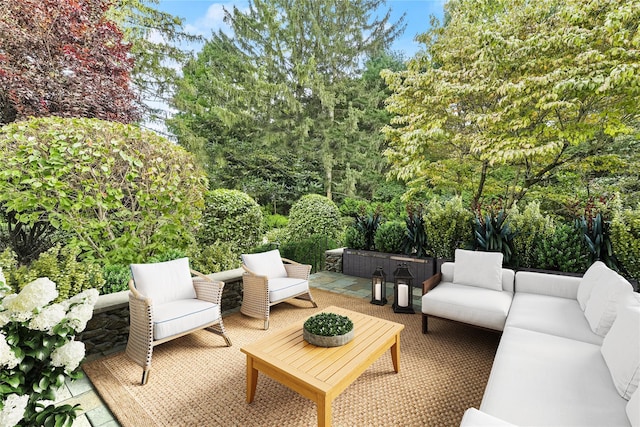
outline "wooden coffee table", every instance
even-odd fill
[[[404,325],[341,308],[332,306],[322,311],[348,316],[354,322],[354,339],[346,345],[331,348],[315,347],[302,339],[302,327],[304,320],[243,347],[241,351],[247,355],[247,403],[253,402],[256,390],[259,371],[317,403],[318,426],[330,426],[332,417],[331,402],[354,381],[387,350],[391,348],[391,355],[395,373],[400,371],[400,334]]]

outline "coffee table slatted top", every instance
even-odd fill
[[[330,425],[330,402],[385,352],[390,349],[394,369],[397,373],[400,368],[400,333],[405,325],[337,307],[331,306],[321,311],[334,313],[348,317],[354,322],[354,337],[352,341],[340,347],[317,347],[306,342],[302,336],[303,320],[243,347],[241,351],[247,355],[247,402],[253,401],[258,371],[262,372],[306,397],[318,402],[319,425]]]

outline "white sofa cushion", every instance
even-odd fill
[[[608,267],[602,261],[596,261],[588,269],[583,276],[578,289],[577,298],[581,308],[584,312],[588,300],[594,287],[600,282],[602,277],[607,274]]]
[[[557,274],[537,272],[518,271],[515,276],[515,287],[516,293],[520,293],[539,294],[576,300],[579,286],[582,280],[582,277],[568,276]]]
[[[601,349],[602,354],[611,374],[615,386],[622,397],[628,400],[638,387],[640,379],[640,304],[636,299],[634,293],[630,293],[621,303],[614,323],[604,339]]]
[[[502,268],[502,290],[512,292],[514,292],[515,287],[514,282],[515,275],[515,271],[510,269]],[[453,283],[454,267],[454,262],[444,262],[441,267],[441,282],[449,282]]]
[[[146,264],[131,264],[130,268],[136,289],[143,295],[151,299],[154,304],[162,304],[166,302],[182,299],[187,299],[196,298],[196,295],[191,276],[188,258],[182,258],[165,262]]]
[[[640,389],[637,389],[633,394],[628,402],[626,406],[626,412],[629,419],[633,427],[640,427]]]
[[[247,268],[258,275],[265,276],[269,278],[287,277],[287,273],[281,258],[280,251],[277,249],[266,252],[253,254],[241,254],[242,261]]]
[[[437,286],[422,296],[422,313],[500,331],[503,330],[513,296],[511,292],[493,290],[474,286],[470,286],[454,283],[442,282]]]
[[[465,411],[461,422],[460,427],[502,427],[515,426],[512,424],[507,422],[480,411],[474,408],[470,408]]]
[[[484,412],[517,425],[554,426],[628,426],[629,422],[625,412],[627,401],[620,396],[614,386],[598,345],[514,327],[506,327],[500,342],[480,408]]]
[[[308,291],[309,287],[308,281],[300,278],[292,278],[277,278],[269,279],[268,283],[269,301],[272,303],[293,297]]]
[[[194,329],[213,322],[220,318],[220,305],[196,299],[184,299],[169,302],[159,305],[154,305],[153,310],[153,331],[155,340],[159,340]]]
[[[453,283],[479,287],[500,291],[502,290],[502,270],[503,254],[498,252],[485,252],[456,249],[455,253],[454,272]]]
[[[576,299],[572,299],[546,295],[516,292],[510,310],[505,327],[512,326],[582,341],[598,345],[602,344],[603,338],[592,331]],[[521,276],[519,271],[516,276],[516,281]],[[516,285],[519,290],[518,281]]]
[[[587,302],[584,313],[592,329],[595,333],[604,337],[606,335],[614,321],[618,310],[618,303],[625,293],[632,293],[633,289],[629,282],[612,270],[608,269],[607,273],[601,276],[600,281],[595,285]]]

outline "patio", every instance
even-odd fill
[[[115,427],[120,425],[107,406],[102,400],[86,375],[83,379],[72,382],[68,382],[60,393],[58,401],[64,404],[81,404],[82,410],[74,424],[77,427]],[[363,278],[348,276],[334,272],[322,271],[311,275],[311,287],[313,288],[365,299],[371,299],[371,289],[370,280]],[[420,302],[420,290],[414,286],[413,302],[417,313],[419,312]],[[393,285],[388,283],[387,290],[388,298],[392,300],[393,296]],[[225,316],[238,311],[239,308],[225,312]],[[391,301],[386,305],[391,311]]]

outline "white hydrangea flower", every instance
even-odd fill
[[[79,341],[71,341],[54,350],[51,354],[51,365],[55,367],[64,367],[67,373],[71,372],[77,368],[84,357],[85,353],[85,347],[83,343]]]
[[[20,359],[16,356],[9,344],[7,343],[6,338],[4,334],[0,332],[0,365],[9,369],[13,369],[20,363]],[[0,426],[4,424],[0,424]]]
[[[0,311],[0,327],[4,327],[11,320],[8,311]]]
[[[29,399],[29,395],[22,395],[12,394],[7,396],[6,400],[3,403],[3,408],[0,412],[0,426],[12,427],[18,424],[22,419]]]
[[[8,285],[7,286],[6,280],[1,267],[0,268],[0,298],[4,297],[6,293],[11,291],[11,290]]]
[[[52,329],[64,319],[66,315],[66,311],[62,304],[53,304],[43,308],[38,314],[33,317],[29,323],[29,328],[40,331],[45,331],[52,335]]]
[[[84,330],[88,321],[92,318],[93,314],[93,305],[85,304],[77,304],[72,307],[66,315],[67,320],[68,319],[71,326],[76,332],[80,332]]]
[[[94,306],[97,301],[99,293],[96,289],[89,289],[79,293],[67,300],[67,302],[70,306],[76,304],[88,304]]]
[[[12,318],[17,321],[23,322],[28,320],[33,316],[34,310],[40,309],[48,304],[58,296],[55,283],[47,278],[38,278],[25,286],[19,294],[5,297],[3,303],[3,307],[10,311]]]

